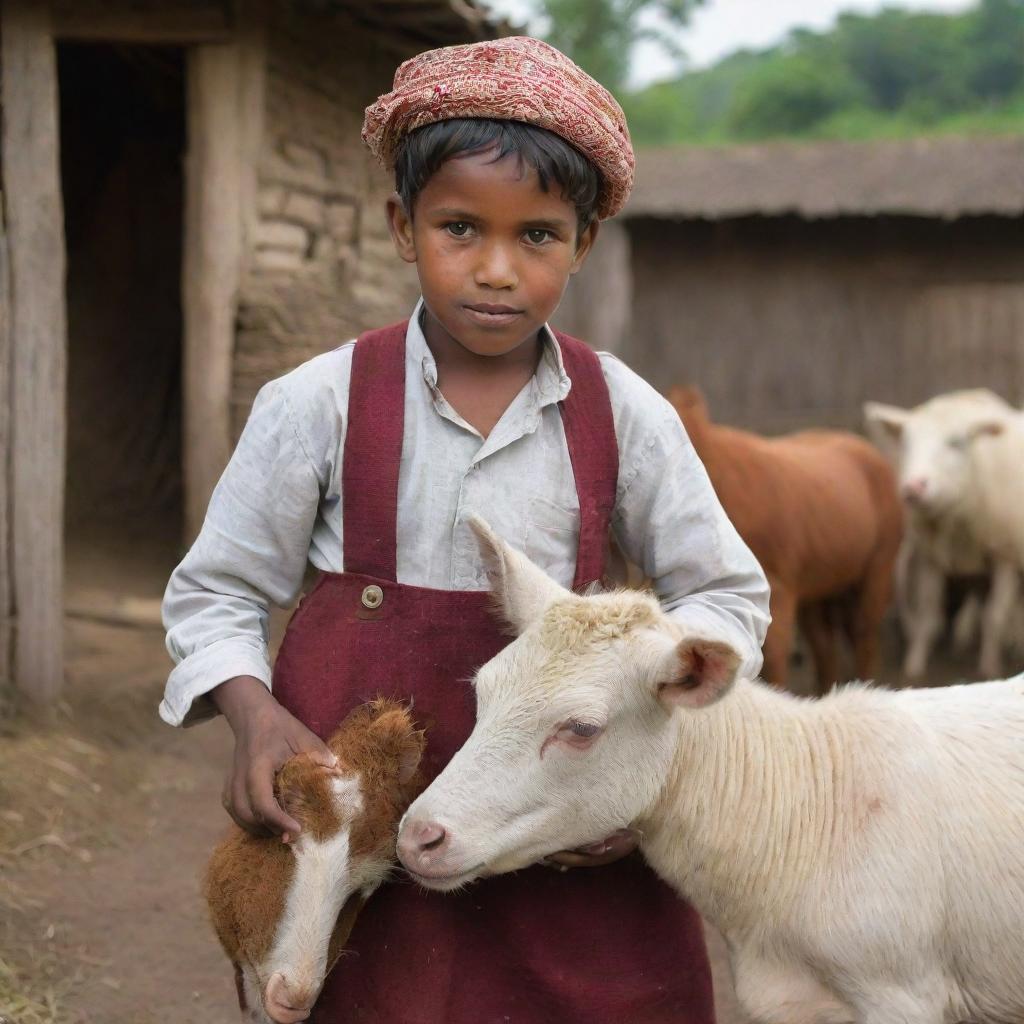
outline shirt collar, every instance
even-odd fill
[[[572,381],[566,372],[560,347],[554,333],[546,323],[541,329],[542,353],[533,380],[539,408],[565,400],[570,391]],[[437,387],[437,368],[435,359],[427,344],[422,327],[422,318],[425,312],[424,300],[420,298],[415,307],[409,322],[406,338],[406,353],[407,365],[418,367],[429,390],[434,391]]]

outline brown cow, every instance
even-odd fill
[[[235,826],[213,853],[205,880],[205,892],[215,930],[235,970],[242,1020],[248,1024],[294,1024],[307,1019],[329,970],[340,954],[363,903],[388,875],[395,861],[395,833],[400,815],[423,786],[417,769],[424,746],[424,735],[414,727],[406,707],[384,698],[354,709],[327,742],[339,761],[335,768],[324,768],[302,753],[284,763],[275,782],[278,799],[303,828],[294,842],[252,836]]]
[[[812,430],[772,439],[711,422],[703,396],[695,388],[674,388],[668,396],[680,416],[728,516],[760,562],[771,586],[772,623],[764,645],[764,678],[784,686],[797,620],[810,647],[821,693],[841,678],[836,633],[840,622],[853,647],[857,677],[871,679],[878,668],[879,628],[890,600],[894,568],[902,533],[902,509],[894,474],[887,460],[870,443],[849,432]]]

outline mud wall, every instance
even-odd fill
[[[340,14],[330,17],[299,16],[278,8],[268,33],[265,124],[258,173],[257,219],[241,290],[233,396],[233,421],[238,434],[256,391],[265,381],[373,326],[383,326],[407,315],[418,294],[415,273],[396,257],[385,225],[384,204],[392,184],[363,147],[359,135],[365,107],[390,87],[395,67],[408,54],[394,47],[389,39]]]

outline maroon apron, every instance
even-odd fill
[[[711,980],[699,917],[635,855],[605,867],[558,872],[542,866],[475,883],[460,893],[427,893],[402,876],[378,890],[355,924],[346,953],[329,975],[310,1022],[321,1024],[714,1024]],[[426,775],[432,780],[469,736],[475,721],[474,670],[510,642],[501,624],[492,617],[488,593],[429,589],[396,583],[397,492],[404,417],[406,324],[364,334],[354,349],[343,470],[344,574],[324,573],[293,615],[275,666],[272,689],[278,701],[323,739],[354,706],[381,695],[413,700],[416,719],[427,728]],[[581,342],[558,335],[572,390],[560,410],[582,511],[576,586],[602,578],[608,524],[615,497],[618,456],[608,392],[597,357]]]

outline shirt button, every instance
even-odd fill
[[[362,591],[361,600],[363,606],[369,609],[376,609],[382,604],[384,597],[382,588],[377,585],[369,585]]]

